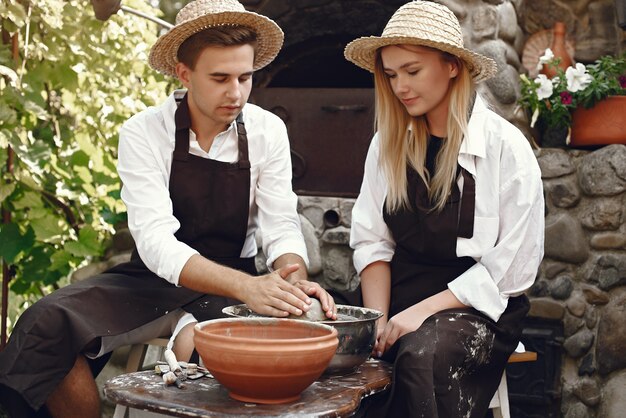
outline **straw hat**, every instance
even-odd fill
[[[373,36],[358,38],[347,45],[344,52],[346,59],[369,71],[374,73],[376,51],[382,47],[390,45],[410,44],[431,47],[450,53],[462,59],[466,63],[475,82],[479,82],[494,76],[497,71],[497,66],[494,60],[464,48],[460,25],[455,15],[446,7],[440,4],[429,1],[414,0],[399,8],[390,19],[380,37]]]
[[[238,25],[248,27],[254,30],[257,35],[257,49],[253,69],[257,70],[267,65],[275,58],[283,44],[284,34],[278,25],[267,17],[248,11],[236,0],[195,0],[183,7],[177,15],[175,26],[157,40],[150,52],[149,59],[149,64],[156,70],[167,75],[176,76],[175,67],[178,62],[177,52],[181,44],[192,35],[207,28],[230,25]]]

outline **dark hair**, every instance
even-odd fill
[[[255,31],[249,27],[236,25],[225,25],[223,26],[210,27],[192,35],[183,42],[178,49],[177,54],[177,59],[188,67],[193,70],[199,56],[206,47],[213,46],[223,47],[230,46],[236,46],[249,44],[253,47],[256,55],[257,45],[257,35]]]

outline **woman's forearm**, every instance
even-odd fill
[[[365,307],[381,311],[384,315],[379,322],[385,323],[389,320],[388,316],[390,303],[390,298],[391,276],[389,262],[378,261],[368,265],[360,274],[361,280],[361,286],[364,305]]]

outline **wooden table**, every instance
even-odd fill
[[[300,399],[291,403],[276,405],[266,405],[240,402],[229,397],[226,389],[214,379],[202,378],[194,381],[186,380],[184,389],[180,389],[175,386],[165,386],[160,376],[151,371],[135,372],[116,377],[108,381],[104,387],[104,395],[112,402],[130,407],[178,417],[284,417],[297,415],[301,417],[346,417],[352,415],[358,408],[363,397],[385,390],[390,383],[392,366],[379,360],[369,359],[356,372],[341,376],[322,376],[303,392]]]

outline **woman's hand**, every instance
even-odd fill
[[[433,312],[427,310],[419,303],[397,314],[388,321],[385,326],[377,341],[376,348],[376,355],[380,357],[401,337],[406,334],[417,330],[422,324]]]
[[[372,350],[372,355],[380,357],[382,354],[383,350],[378,347],[380,347],[379,342],[382,335],[387,324],[387,316],[383,314],[383,317],[379,318],[377,322],[376,339],[376,341]]]
[[[378,341],[378,356],[380,356],[386,351],[401,337],[406,334],[417,330],[427,318],[436,313],[446,309],[455,308],[466,308],[467,306],[460,302],[450,290],[447,289],[427,298],[397,314],[388,321]]]

